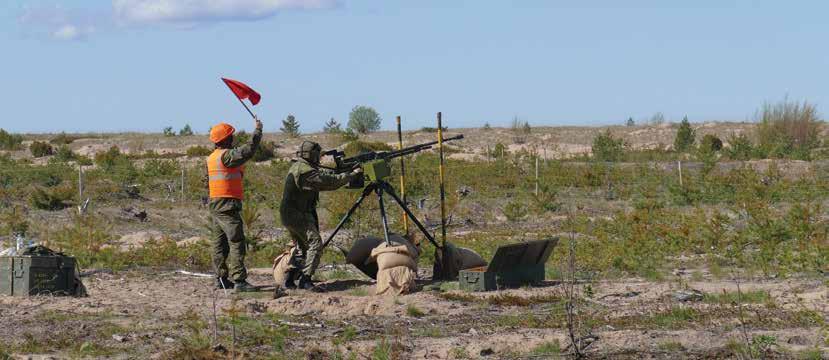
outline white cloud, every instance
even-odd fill
[[[52,6],[34,6],[26,7],[18,20],[24,27],[24,32],[29,35],[57,40],[66,41],[80,40],[85,38],[95,32],[99,24],[103,23],[102,19],[106,17],[89,10],[81,9],[68,9],[59,5]]]
[[[295,9],[321,9],[336,6],[336,0],[113,0],[113,9],[116,19],[122,22],[133,23],[195,23],[225,21],[246,21],[263,19],[273,16],[280,10]]]
[[[78,38],[81,34],[77,27],[73,25],[64,25],[57,30],[52,34],[54,38],[62,40],[73,40]]]
[[[95,32],[95,28],[91,26],[84,27],[82,28],[71,24],[67,24],[62,26],[53,32],[52,35],[53,38],[59,40],[78,40],[82,39]]]

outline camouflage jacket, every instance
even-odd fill
[[[307,219],[307,215],[312,215],[316,220],[316,209],[319,199],[319,192],[335,190],[346,184],[353,177],[348,174],[337,174],[314,165],[303,159],[296,159],[293,163],[286,176],[284,185],[283,196],[280,208],[280,214],[283,224],[293,224],[299,222],[306,222],[302,219]]]

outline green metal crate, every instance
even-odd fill
[[[489,291],[505,288],[537,284],[543,282],[545,277],[545,264],[558,242],[558,237],[553,239],[534,241],[503,246],[498,248],[489,266],[462,270],[459,274],[459,289],[470,292]]]
[[[0,295],[15,296],[48,295],[73,295],[77,285],[75,275],[75,259],[67,256],[46,256],[24,255],[20,256],[0,257]]]

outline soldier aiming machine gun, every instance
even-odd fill
[[[324,167],[339,173],[350,172],[358,167],[362,168],[365,176],[349,183],[348,188],[363,188],[362,194],[348,211],[322,245],[324,249],[348,220],[368,195],[373,192],[377,195],[384,234],[384,238],[387,244],[390,244],[388,224],[383,197],[384,193],[392,197],[410,219],[430,242],[438,249],[443,249],[395,192],[393,187],[387,180],[392,174],[390,160],[399,157],[412,154],[429,149],[440,142],[434,141],[408,147],[394,151],[368,152],[346,158],[344,152],[334,149],[322,154],[334,157],[336,167]],[[463,134],[443,139],[443,142],[463,139]],[[372,271],[361,267],[362,264],[353,264],[370,276]],[[364,183],[367,178],[368,184]],[[372,269],[375,274],[376,269]]]
[[[351,157],[345,158],[345,154],[342,150],[333,149],[323,153],[322,156],[332,156],[337,167],[323,167],[338,173],[344,173],[349,172],[361,166],[365,175],[366,176],[348,184],[348,188],[361,188],[365,187],[365,179],[374,182],[387,179],[391,174],[390,159],[412,154],[432,148],[439,141],[434,141],[415,145],[398,150],[377,152],[373,151],[369,152],[365,152]],[[444,142],[463,139],[465,137],[461,134],[455,136],[443,139]]]

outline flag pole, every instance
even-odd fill
[[[244,102],[243,100],[237,97],[237,98],[239,101],[244,107],[247,111],[252,117],[252,118],[256,119],[257,118],[256,116]]]

